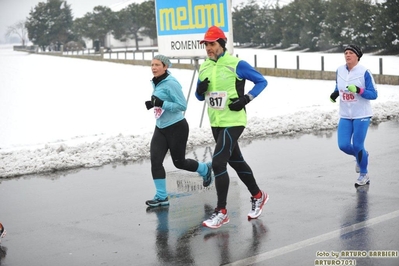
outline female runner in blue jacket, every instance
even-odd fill
[[[164,159],[169,149],[173,164],[176,168],[199,173],[203,178],[203,187],[209,186],[212,180],[212,175],[211,164],[202,163],[194,160],[185,158],[186,148],[189,132],[189,126],[183,114],[187,107],[187,103],[180,84],[171,74],[168,69],[172,65],[169,59],[163,55],[156,55],[152,61],[151,65],[151,69],[154,76],[152,80],[153,90],[151,100],[145,102],[147,109],[153,108],[156,124],[150,146],[151,169],[152,175],[156,190],[156,194],[153,199],[145,201],[149,207],[155,207],[169,205],[168,196],[166,186],[166,173],[163,164]]]

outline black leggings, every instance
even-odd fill
[[[198,169],[198,162],[194,160],[185,158],[186,148],[189,132],[189,127],[186,119],[184,119],[168,127],[164,128],[155,127],[150,146],[151,168],[153,179],[164,179],[166,176],[165,170],[163,164],[164,159],[168,150],[169,150],[173,161],[173,163],[176,168],[194,172]]]
[[[240,179],[247,187],[252,196],[256,195],[259,191],[259,188],[249,165],[245,161],[242,155],[238,144],[238,140],[245,128],[242,125],[237,127],[222,128],[218,127],[212,127],[212,133],[216,143],[216,145],[212,161],[212,166],[215,177],[215,183],[218,199],[217,208],[226,208],[227,202],[227,197],[229,186],[229,176],[227,170],[227,162],[235,170]]]

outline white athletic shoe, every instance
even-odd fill
[[[212,215],[209,219],[204,221],[202,224],[203,226],[208,227],[214,229],[221,227],[223,224],[227,224],[229,222],[229,218],[227,213],[227,209],[225,214],[222,213],[222,211],[215,209],[214,213]]]
[[[360,174],[360,175],[357,180],[355,184],[355,186],[362,186],[366,185],[370,183],[370,180],[368,174]]]
[[[261,191],[262,195],[261,198],[257,199],[253,197],[251,197],[251,209],[249,213],[248,214],[248,219],[255,219],[259,217],[261,215],[264,204],[266,204],[269,199],[269,195],[263,191]]]

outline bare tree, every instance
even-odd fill
[[[21,41],[23,46],[25,46],[26,42],[28,41],[27,34],[27,30],[25,26],[25,21],[23,21],[21,20],[13,25],[8,27],[7,31],[5,35],[7,38],[14,34],[19,36],[17,37],[19,37]]]

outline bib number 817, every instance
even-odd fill
[[[210,97],[209,100],[209,104],[214,108],[221,107],[222,103],[222,97]]]

